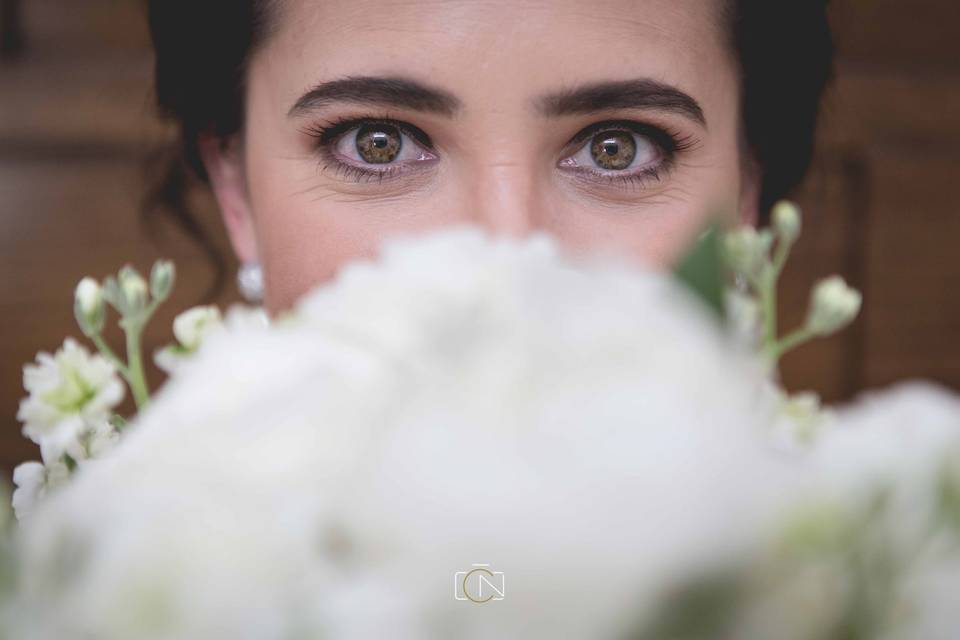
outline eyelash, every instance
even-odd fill
[[[629,120],[607,120],[590,125],[578,132],[564,148],[574,149],[574,153],[595,136],[606,131],[626,131],[638,134],[652,143],[662,158],[659,164],[630,173],[614,172],[606,173],[597,169],[584,167],[568,168],[571,172],[590,175],[588,179],[599,180],[615,186],[641,188],[650,182],[660,182],[663,173],[669,172],[675,165],[677,156],[696,147],[699,143],[693,136],[681,134],[655,125]],[[313,138],[323,171],[332,170],[336,175],[358,183],[380,182],[396,177],[405,172],[403,165],[397,164],[380,169],[369,169],[345,162],[336,157],[333,150],[342,137],[365,125],[382,124],[393,126],[429,150],[433,150],[433,143],[427,134],[413,125],[387,117],[362,117],[337,119],[311,125],[302,131]]]

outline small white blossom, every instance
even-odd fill
[[[175,268],[173,262],[166,260],[158,260],[152,267],[150,279],[150,285],[151,295],[157,300],[163,300],[168,297],[173,286],[175,275]]]
[[[760,306],[755,297],[734,288],[727,288],[725,292],[725,307],[727,315],[728,327],[734,338],[748,348],[758,348],[762,335],[762,328]]]
[[[99,420],[94,422],[86,422],[73,443],[66,449],[66,453],[76,462],[82,464],[87,461],[99,458],[114,447],[119,442],[120,434],[107,420]]]
[[[772,211],[771,217],[774,228],[782,240],[791,243],[797,239],[801,232],[801,216],[799,207],[794,203],[787,201],[781,201],[776,204]]]
[[[264,308],[260,306],[251,306],[238,304],[234,304],[227,309],[224,320],[224,325],[229,329],[234,330],[246,328],[257,329],[265,329],[270,326],[270,317]]]
[[[75,297],[81,311],[87,315],[94,315],[102,305],[102,298],[100,285],[96,280],[90,277],[84,277],[76,287]]]
[[[44,462],[25,462],[15,468],[13,478],[16,488],[13,495],[12,502],[18,520],[23,520],[50,491],[64,484],[70,476],[71,471],[66,462],[65,453],[77,466],[83,466],[91,461],[99,458],[115,447],[121,435],[107,420],[85,421],[73,440],[69,442],[57,458],[50,458],[50,448],[45,449]]]
[[[99,355],[93,355],[71,338],[67,338],[62,347],[53,355],[43,352],[37,355],[37,363],[24,366],[23,384],[29,396],[21,401],[17,416],[23,424],[23,433],[34,442],[40,445],[44,460],[58,460],[61,454],[74,443],[86,424],[106,420],[124,397],[124,387],[112,363]]]
[[[196,351],[204,337],[211,331],[219,328],[222,324],[221,314],[218,308],[214,306],[199,306],[190,309],[178,315],[175,319],[173,325],[173,332],[181,346],[188,351]]]
[[[816,284],[812,293],[810,306],[806,323],[807,329],[817,335],[825,336],[834,333],[854,320],[860,310],[862,299],[860,292],[848,286],[841,276],[836,275],[821,280]]]
[[[158,369],[169,375],[173,375],[180,367],[189,354],[176,345],[168,345],[154,351],[153,356],[153,360]]]
[[[197,306],[181,313],[174,320],[173,331],[178,343],[168,345],[154,352],[153,357],[155,365],[169,375],[174,375],[195,352],[206,337],[212,332],[223,328],[224,322],[218,308],[214,306]],[[243,322],[253,322],[255,318],[259,320],[266,312],[250,310],[250,312],[230,309],[230,314],[233,318],[230,323],[241,321],[238,314],[243,315]]]
[[[40,501],[53,489],[65,483],[70,474],[68,467],[62,462],[53,462],[46,465],[40,462],[33,461],[20,464],[14,469],[13,480],[16,487],[12,499],[12,505],[18,520],[24,520],[33,510]]]
[[[726,234],[723,241],[724,253],[728,263],[732,269],[750,279],[757,277],[769,262],[769,252],[772,242],[772,235],[766,230],[759,231],[751,226],[744,226]]]
[[[128,310],[135,311],[143,308],[146,304],[148,292],[148,287],[147,283],[141,275],[133,267],[125,266],[118,274],[120,288],[123,294],[126,306]]]
[[[218,313],[215,307],[210,307],[210,312],[204,311],[198,314],[202,320],[204,316],[211,316],[218,319],[203,324],[202,335],[199,341],[203,342],[211,329],[225,328],[230,331],[247,330],[265,330],[272,324],[269,315],[263,307],[238,304],[234,304],[227,309],[222,321],[217,318]],[[172,344],[156,350],[153,355],[155,365],[170,376],[181,370],[183,365],[193,356],[195,350],[188,349],[181,344]],[[189,340],[192,330],[189,324],[197,320],[188,318],[189,322],[182,332]]]
[[[86,335],[93,335],[98,333],[102,330],[105,316],[105,305],[100,284],[92,278],[84,277],[75,289],[75,303],[74,308],[75,316],[79,326]]]
[[[768,382],[765,390],[773,400],[775,407],[772,428],[772,434],[775,441],[788,448],[809,448],[815,441],[817,435],[823,430],[828,428],[834,418],[832,411],[823,406],[819,394],[811,391],[788,393],[774,383]]]

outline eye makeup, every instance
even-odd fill
[[[421,129],[411,124],[386,117],[361,117],[340,119],[313,124],[303,129],[304,133],[311,137],[323,171],[330,172],[348,181],[360,183],[382,182],[413,170],[410,165],[436,160],[432,150],[434,145],[430,137]],[[341,149],[346,142],[359,157],[367,151],[364,147],[370,133],[384,139],[389,138],[399,157],[405,153],[414,152],[414,158],[388,162],[364,162],[363,157],[349,158],[349,149]]]
[[[575,151],[557,163],[560,169],[574,173],[579,179],[592,180],[619,187],[641,188],[650,182],[657,182],[675,166],[678,156],[696,147],[700,143],[695,137],[681,134],[649,123],[623,119],[602,121],[592,124],[579,131],[567,145],[567,149]],[[635,159],[645,156],[656,156],[647,162],[631,168]],[[616,168],[603,167],[604,161]],[[625,156],[625,148],[632,153]],[[628,158],[627,166],[621,167]]]
[[[582,129],[565,144],[563,154],[556,166],[578,180],[615,188],[642,188],[649,183],[659,181],[673,168],[679,156],[700,144],[696,138],[655,125],[634,120],[620,119],[596,122]],[[387,117],[354,117],[318,123],[302,129],[311,138],[322,169],[350,182],[369,183],[395,179],[430,166],[438,159],[432,140],[427,133],[412,124]]]

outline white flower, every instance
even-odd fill
[[[27,462],[19,465],[14,469],[13,480],[16,487],[12,499],[12,505],[18,520],[25,520],[49,491],[65,483],[70,473],[68,467],[62,462],[53,462],[46,465],[40,462]]]
[[[198,348],[202,340],[209,332],[218,328],[222,325],[220,310],[214,306],[198,306],[181,313],[175,319],[173,325],[173,332],[182,347],[188,351],[193,351]]]
[[[826,475],[846,486],[866,486],[880,478],[920,479],[927,483],[939,470],[939,460],[960,450],[960,399],[953,393],[932,383],[904,382],[882,392],[876,390],[864,392],[852,402],[835,410],[835,420],[831,427],[821,432],[814,452],[816,461]]]
[[[785,473],[766,452],[754,384],[757,368],[729,343],[700,306],[666,276],[601,263],[570,266],[547,237],[494,241],[477,230],[449,229],[442,233],[384,245],[380,262],[348,264],[335,280],[304,299],[292,319],[266,327],[242,324],[210,338],[188,367],[170,381],[111,455],[82,470],[66,489],[49,498],[21,532],[21,558],[32,583],[12,604],[38,635],[73,634],[109,638],[279,638],[294,635],[351,638],[446,638],[528,637],[608,637],[651,604],[690,567],[727,558],[757,534]],[[453,597],[454,573],[484,561],[508,576],[505,606],[479,611]],[[76,549],[73,568],[51,568],[54,548]],[[160,606],[164,628],[149,627]]]
[[[829,335],[837,331],[853,321],[860,309],[862,298],[860,293],[846,284],[842,277],[836,275],[821,280],[816,284],[812,293],[810,306],[806,323],[806,327],[816,335]]]
[[[18,520],[24,519],[50,491],[64,484],[72,473],[61,453],[59,458],[49,458],[49,447],[44,462],[25,462],[15,468],[13,478],[16,488],[13,495],[12,502]],[[93,422],[84,421],[75,438],[67,444],[63,452],[71,457],[73,463],[83,467],[92,460],[100,458],[108,451],[114,448],[119,441],[120,434],[107,420]]]
[[[234,304],[227,309],[224,320],[225,326],[230,329],[257,328],[267,328],[270,324],[270,319],[268,314],[263,307]]]
[[[57,461],[65,450],[74,443],[86,423],[94,423],[108,419],[112,410],[123,400],[124,386],[111,363],[99,355],[93,355],[70,337],[54,355],[44,352],[38,353],[37,364],[24,366],[23,382],[29,396],[21,401],[17,417],[23,424],[23,433],[40,446],[45,461]]]
[[[819,394],[811,391],[788,393],[773,382],[766,382],[765,391],[773,401],[776,407],[772,427],[772,434],[778,443],[788,448],[807,448],[814,444],[819,433],[829,428],[834,418],[832,411],[823,407]]]
[[[914,381],[901,383],[883,391],[875,390],[863,393],[851,403],[835,410],[834,421],[818,434],[816,444],[804,464],[813,495],[829,498],[852,513],[875,513],[878,491],[883,491],[885,508],[870,526],[878,532],[873,541],[882,540],[888,548],[888,557],[898,558],[896,590],[891,611],[898,626],[890,638],[953,639],[960,624],[960,550],[955,512],[948,514],[950,530],[934,521],[943,505],[942,478],[947,464],[960,469],[960,395],[934,384]]]
[[[76,462],[82,465],[84,462],[102,457],[108,451],[114,448],[119,441],[121,434],[106,420],[100,420],[95,422],[86,422],[78,434],[76,440],[67,447],[66,452]]]
[[[179,369],[181,364],[186,358],[187,354],[175,345],[168,345],[154,351],[153,356],[153,360],[158,369],[169,375],[174,375]]]
[[[153,356],[156,366],[169,375],[173,375],[180,370],[183,364],[192,357],[202,343],[212,332],[222,329],[224,324],[219,309],[214,306],[197,306],[181,313],[174,319],[173,330],[178,343],[169,345],[155,351]],[[230,323],[243,322],[257,322],[266,316],[265,312],[253,310],[248,311],[237,308],[230,308]]]
[[[111,454],[79,470],[71,484],[47,498],[21,528],[16,545],[24,579],[8,608],[10,637],[271,639],[293,637],[432,639],[629,637],[633,624],[646,621],[668,594],[701,570],[728,569],[749,553],[765,552],[778,517],[811,499],[853,508],[883,482],[893,482],[900,499],[895,513],[906,534],[931,510],[928,489],[941,453],[958,446],[959,399],[944,390],[863,397],[817,430],[811,444],[785,451],[770,446],[769,431],[782,408],[763,370],[669,277],[603,261],[574,263],[562,259],[553,240],[539,233],[522,240],[492,239],[476,228],[449,228],[417,238],[387,241],[377,263],[355,262],[301,301],[291,317],[270,324],[239,322],[216,333],[152,403]],[[780,629],[821,629],[848,574],[843,566],[813,564],[761,604],[755,628],[772,629],[771,640]],[[506,599],[483,607],[454,599],[455,576],[475,562],[506,573]],[[812,395],[785,399],[789,417],[804,420],[818,413]],[[955,573],[922,582],[925,595],[959,592]],[[957,608],[936,605],[939,630],[957,628]]]

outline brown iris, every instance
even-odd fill
[[[402,144],[402,136],[396,127],[384,124],[369,124],[359,128],[356,135],[356,147],[360,157],[366,162],[373,164],[391,163],[399,154]]]
[[[591,146],[591,154],[594,161],[600,168],[610,170],[621,170],[630,166],[636,155],[636,145],[632,135],[625,132],[608,132],[600,133],[594,137]]]

